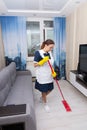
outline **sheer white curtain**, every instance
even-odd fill
[[[65,68],[66,64],[65,65],[66,61],[66,50],[65,46],[66,40],[66,19],[64,18],[59,17],[55,17],[54,20],[54,34],[55,46],[54,51],[55,65],[59,67],[60,74],[60,78],[65,78],[66,76],[65,72]]]
[[[5,17],[0,17],[1,25],[2,30],[3,40],[5,51],[5,55],[7,63],[8,65],[11,61],[15,61],[16,62],[16,66],[18,70],[22,70],[26,69],[26,64],[27,48],[26,32],[26,21],[25,17],[8,16],[7,16],[3,16]]]

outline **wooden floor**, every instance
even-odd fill
[[[62,99],[58,90],[56,83],[54,83],[54,89],[48,97],[48,104],[50,108],[50,113],[47,113],[44,109],[43,104],[39,102],[40,96],[40,92],[35,89],[34,90],[35,109],[36,113],[37,129],[38,130],[87,130],[87,97],[86,97],[82,94],[68,82],[65,80],[60,80],[59,83],[63,92],[65,98],[67,102],[70,106],[72,110],[71,112],[67,112],[62,103]]]

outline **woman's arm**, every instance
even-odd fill
[[[34,67],[36,67],[40,65],[38,63],[34,63]]]

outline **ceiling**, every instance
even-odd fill
[[[18,16],[22,16],[37,17],[48,17],[63,16],[61,17],[69,15],[73,10],[82,4],[82,3],[87,2],[87,0],[0,0],[0,15],[8,15],[13,16],[11,15],[15,16],[14,15]]]

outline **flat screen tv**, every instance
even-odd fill
[[[80,44],[79,49],[79,70],[81,74],[83,74],[87,75],[87,44]]]

